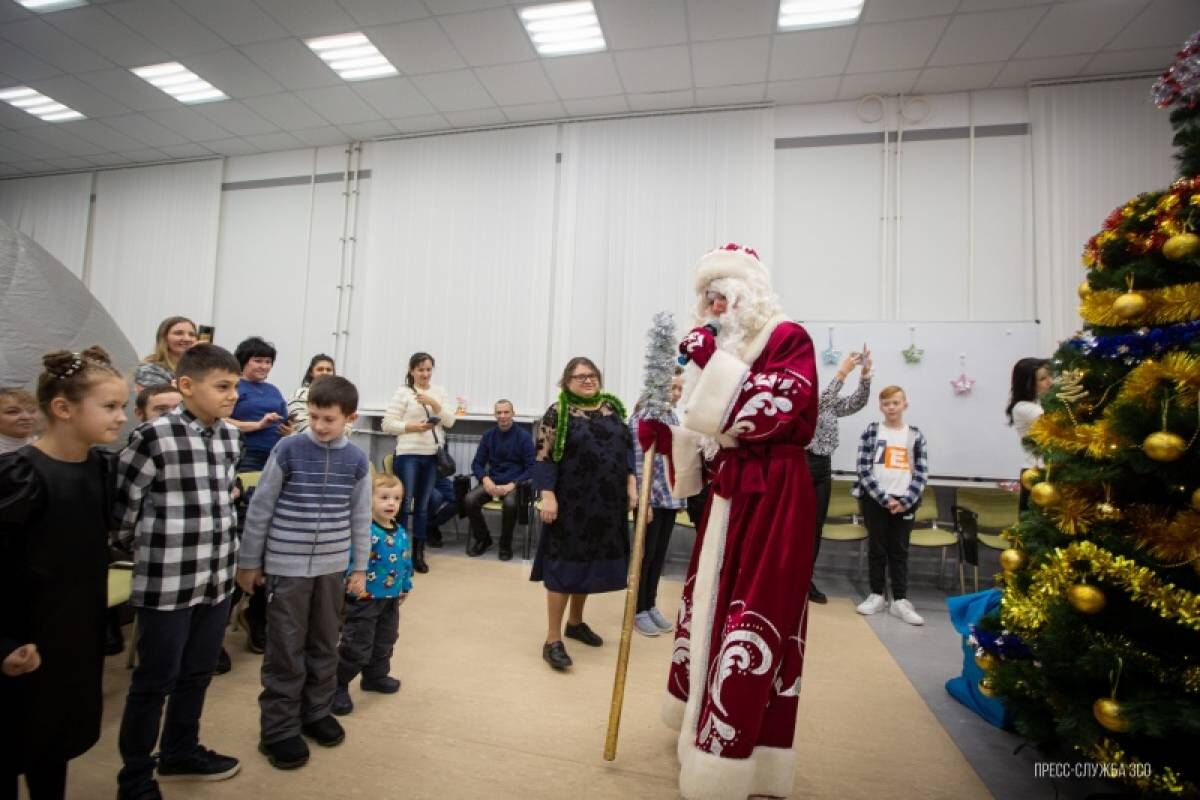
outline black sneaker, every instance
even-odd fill
[[[157,783],[152,780],[147,784],[130,789],[124,788],[118,788],[117,800],[164,800]]]
[[[477,538],[473,540],[470,547],[467,552],[469,556],[474,557],[480,556],[493,546],[493,540],[488,534],[481,538]]]
[[[213,675],[223,675],[231,672],[231,659],[227,650],[223,646],[220,651],[215,665],[213,671]]]
[[[332,700],[331,710],[334,715],[343,716],[353,713],[354,705],[348,690],[348,686],[339,685],[335,690]]]
[[[401,687],[401,680],[386,675],[382,677],[369,679],[364,676],[360,682],[360,688],[364,691],[375,692],[385,694],[393,694],[399,691]]]
[[[551,643],[545,643],[543,647],[543,659],[553,668],[559,671],[563,671],[572,666],[573,663],[566,651],[562,640]]]
[[[809,601],[818,604],[826,604],[828,601],[826,595],[818,589],[815,585],[810,583],[809,595]]]
[[[160,756],[157,768],[158,779],[163,782],[178,781],[218,781],[230,778],[239,772],[241,763],[235,758],[220,754],[198,745],[191,754],[183,758],[169,761]]]
[[[565,627],[564,634],[568,637],[578,640],[589,646],[598,647],[603,644],[603,639],[592,631],[584,621],[577,624],[568,623]]]
[[[345,739],[345,730],[332,715],[328,715],[312,722],[303,724],[301,728],[303,735],[312,739],[318,744],[324,747],[331,747],[341,744]]]
[[[307,745],[301,736],[294,736],[286,739],[270,743],[260,743],[258,750],[266,756],[270,764],[277,769],[286,770],[294,769],[304,766],[309,759],[310,753]]]
[[[499,560],[504,561],[508,561],[512,559],[513,555],[513,551],[511,545],[507,546],[501,544],[498,551]]]

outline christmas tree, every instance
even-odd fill
[[[1045,465],[1021,474],[1033,502],[1011,533],[1014,547],[1001,553],[1003,596],[1000,612],[976,629],[977,659],[986,672],[980,691],[1003,699],[1018,731],[1054,758],[1096,765],[1085,772],[1122,781],[1132,794],[1154,797],[1200,796],[1200,434],[1200,130],[1200,37],[1197,33],[1154,87],[1154,100],[1171,113],[1181,177],[1165,190],[1142,194],[1112,212],[1082,253],[1088,277],[1079,287],[1084,331],[1061,344],[1052,361],[1056,380],[1029,435]]]

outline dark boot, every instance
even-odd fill
[[[512,532],[500,535],[498,552],[500,560],[505,561],[511,560],[513,555],[512,544]]]
[[[425,544],[425,540],[413,540],[413,552],[412,559],[415,572],[424,574],[429,572],[429,567],[424,558]]]
[[[489,531],[485,528],[481,530],[476,530],[472,531],[472,540],[467,550],[469,556],[476,557],[481,555],[492,546],[493,541]]]
[[[427,531],[426,542],[428,547],[433,548],[443,548],[443,536],[438,527],[430,527]]]

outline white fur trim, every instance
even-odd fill
[[[698,382],[683,412],[682,419],[683,425],[693,431],[714,437],[723,430],[749,370],[747,364],[719,349],[712,356],[702,371]]]
[[[769,273],[763,264],[756,258],[742,251],[734,251],[719,249],[707,252],[696,265],[695,290],[697,294],[702,294],[713,280],[729,277],[747,281],[756,273],[769,282]]]
[[[702,462],[700,457],[701,435],[681,427],[671,425],[672,450],[670,455],[674,480],[671,490],[672,496],[678,498],[687,498],[699,493],[703,486]]]
[[[750,796],[789,797],[794,785],[795,751],[791,748],[756,747],[748,759],[725,758],[695,749],[681,757],[680,794],[688,800],[743,800]]]
[[[666,692],[664,698],[661,708],[661,718],[666,725],[676,731],[680,730],[683,721],[686,708],[686,704],[669,692]]]
[[[781,314],[773,317],[767,321],[755,336],[746,346],[740,354],[742,361],[749,365],[754,363],[762,353],[769,339],[779,324],[788,321],[787,317]]]

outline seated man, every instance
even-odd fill
[[[514,425],[514,406],[509,400],[498,400],[493,408],[498,425],[486,432],[481,440],[472,463],[472,471],[479,484],[466,495],[463,505],[470,520],[473,541],[467,553],[472,556],[481,556],[493,543],[481,510],[483,505],[493,499],[502,500],[502,529],[499,546],[499,558],[506,561],[512,558],[512,536],[517,520],[519,500],[518,486],[529,482],[535,454],[532,438],[528,432]]]

